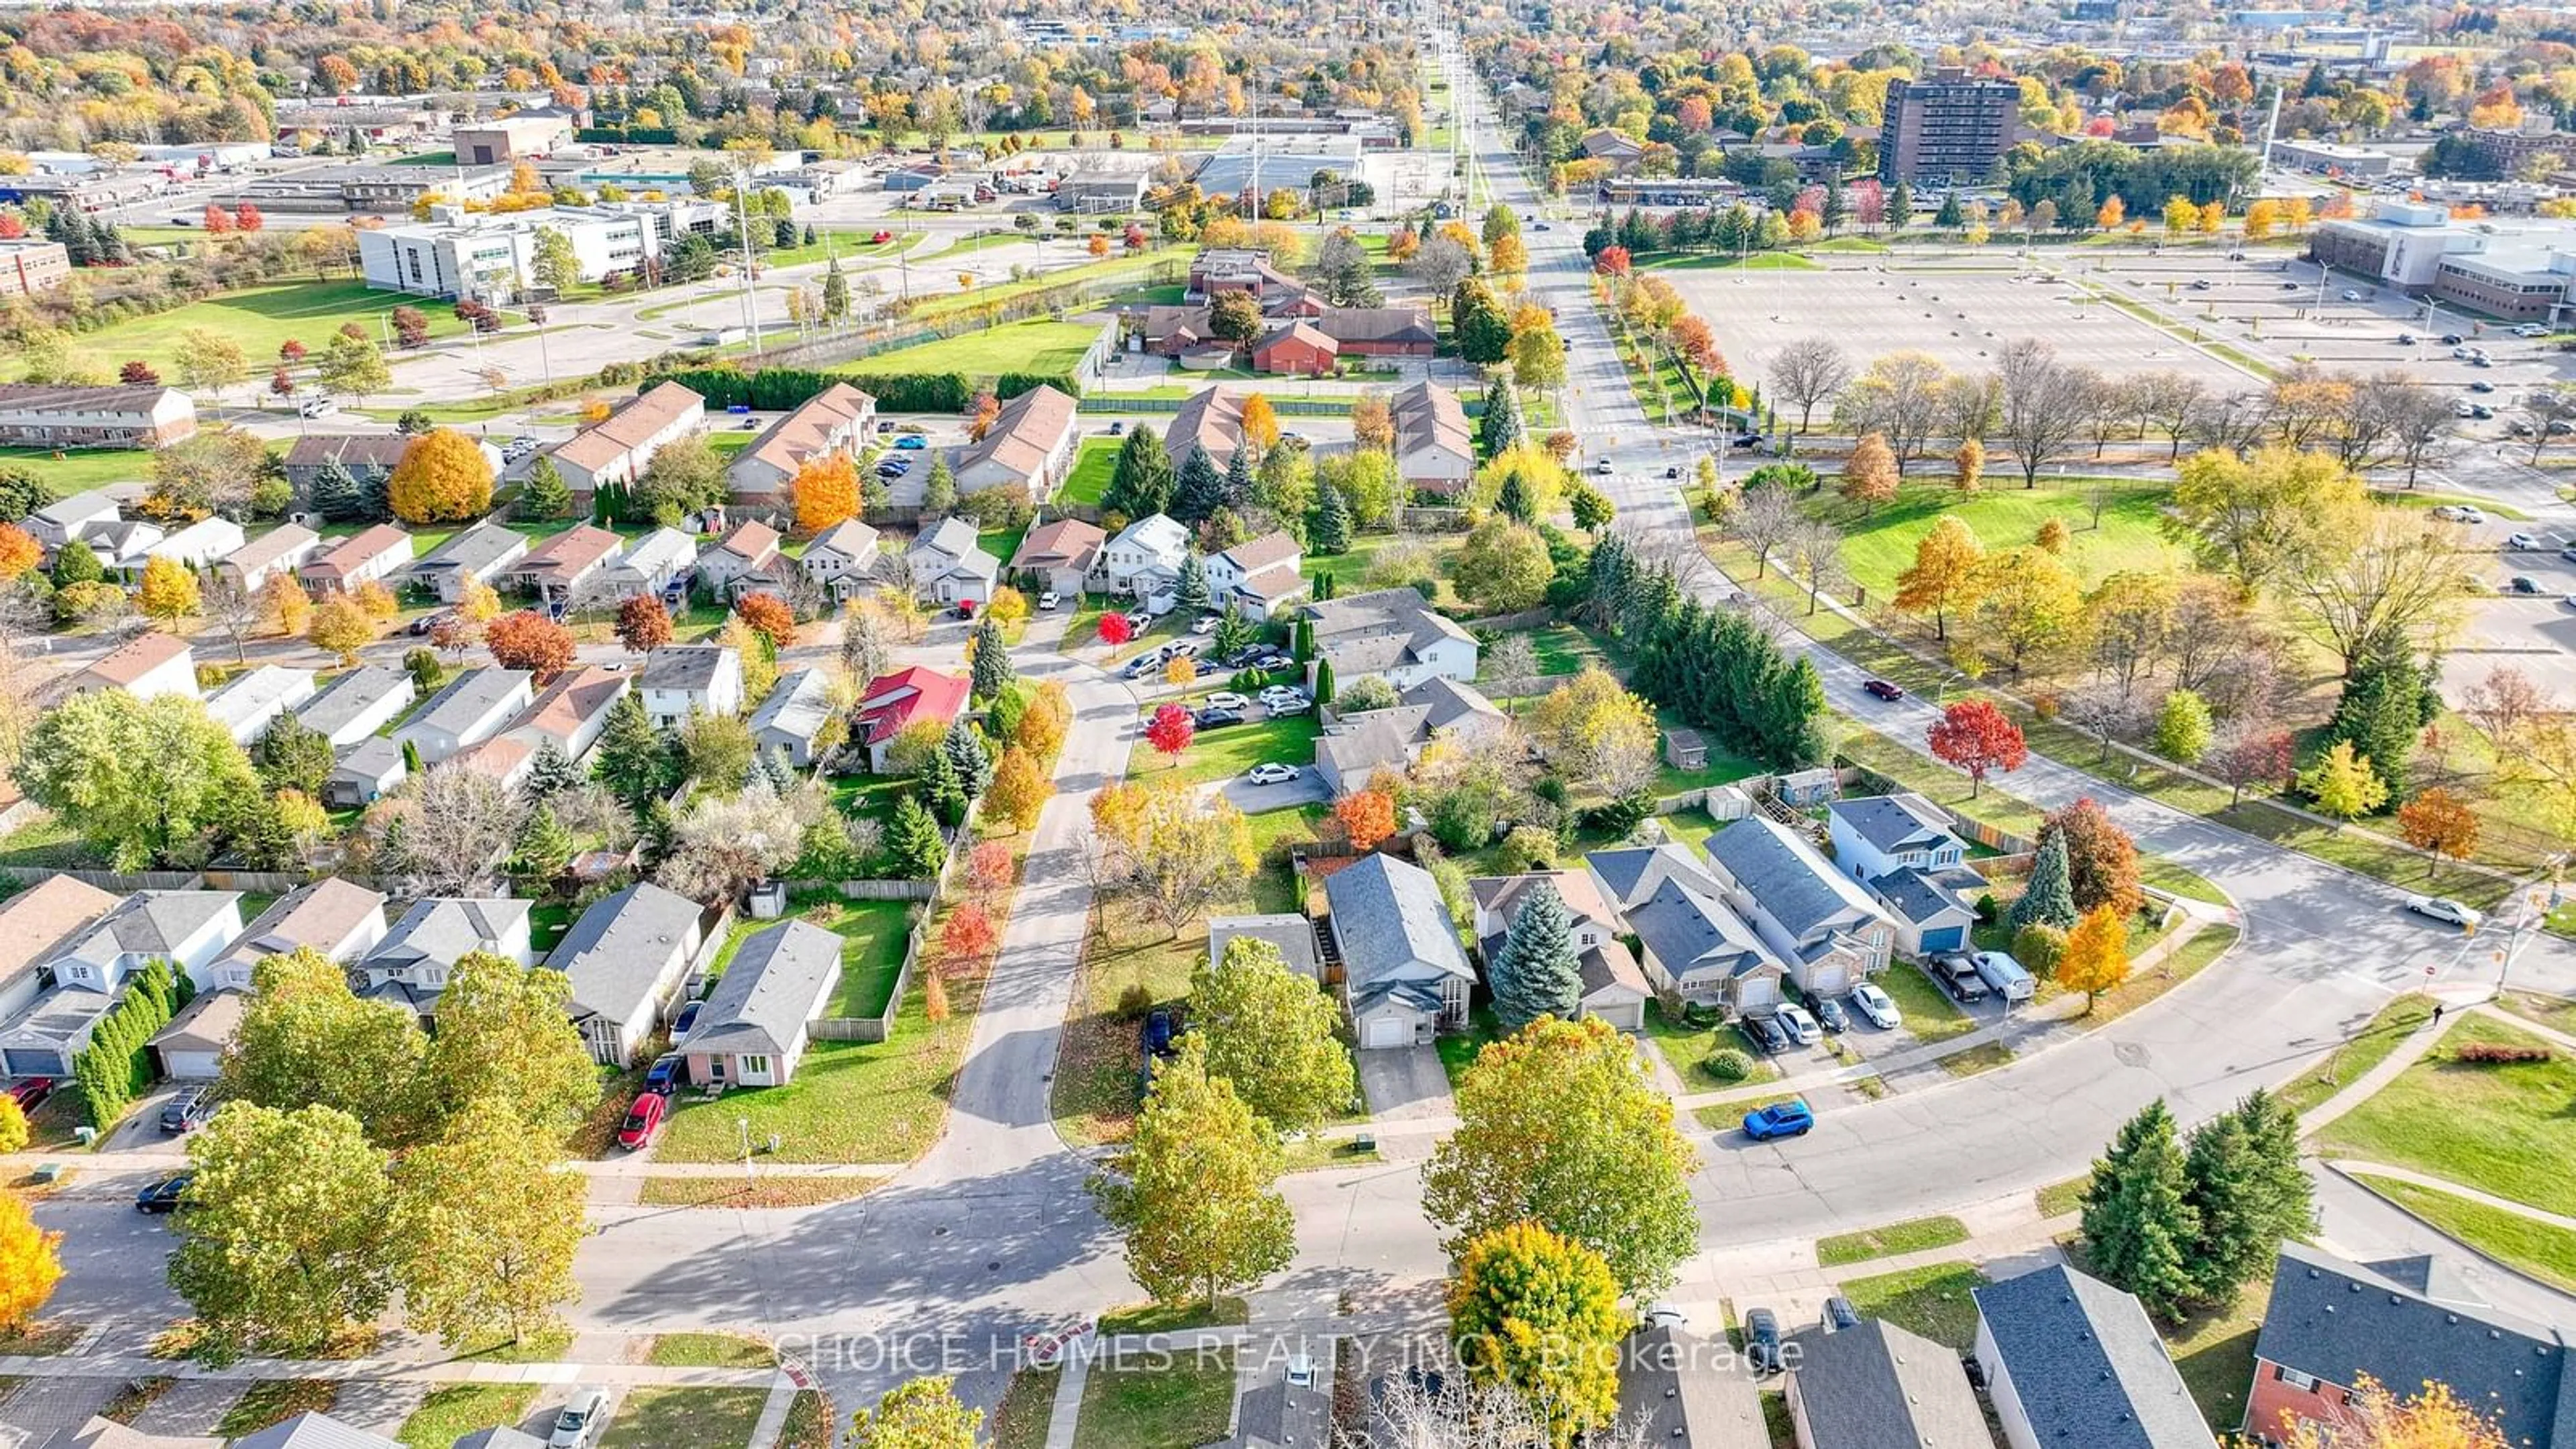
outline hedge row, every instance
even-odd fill
[[[194,995],[189,981],[165,960],[154,959],[135,975],[121,1000],[94,1029],[90,1044],[75,1058],[73,1075],[92,1125],[103,1132],[115,1123],[136,1096],[147,1090],[155,1075],[148,1043]]]
[[[669,128],[614,126],[577,127],[574,133],[576,141],[587,143],[623,143],[669,145],[678,145],[678,134]]]

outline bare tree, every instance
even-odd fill
[[[2390,393],[2410,393],[2418,390],[2409,374],[2402,370],[2385,370],[2369,377],[2351,380],[2344,414],[2336,433],[2336,455],[2347,467],[2358,470],[2371,465],[2391,439],[2392,421],[2389,398]]]
[[[763,783],[748,787],[729,798],[700,796],[697,804],[677,823],[672,850],[656,872],[657,884],[709,906],[738,899],[751,885],[793,864],[801,852],[805,828],[823,812],[798,806],[804,792],[783,798]]]
[[[2143,375],[2133,383],[2130,404],[2139,423],[2139,435],[2142,439],[2150,422],[2166,432],[2170,440],[2169,461],[2178,457],[2180,447],[2193,421],[2204,405],[2205,388],[2197,379],[2181,372],[2165,371]]]
[[[2269,427],[2269,403],[2260,392],[2197,398],[2188,415],[2183,432],[2197,447],[2242,452],[2260,442]]]
[[[1852,365],[1839,346],[1829,339],[1817,335],[1792,342],[1771,360],[1767,372],[1777,395],[1799,408],[1799,434],[1809,431],[1814,407],[1832,400],[1853,377]]]
[[[1883,433],[1902,461],[1919,456],[1940,415],[1942,386],[1948,372],[1935,358],[1918,351],[1904,351],[1880,357],[1858,378],[1844,388],[1834,404],[1837,423],[1855,435],[1874,431]]]
[[[2269,423],[2286,445],[2300,450],[2337,435],[2351,413],[2354,384],[2348,376],[2327,373],[2312,363],[2299,363],[2272,378],[2266,396]]]
[[[2519,735],[2532,722],[2558,709],[2527,673],[2515,665],[2497,665],[2463,692],[2460,710],[2492,741],[2508,740]]]
[[[1962,441],[1973,439],[1983,441],[1996,425],[2001,407],[2002,387],[2000,380],[1993,374],[1964,374],[1949,378],[1939,389],[1939,431],[1943,436]]]
[[[1434,236],[1425,242],[1407,265],[1409,273],[1428,290],[1439,305],[1446,306],[1455,288],[1474,271],[1474,260],[1463,245],[1451,237]]]
[[[423,895],[469,895],[514,844],[525,810],[517,795],[491,774],[451,760],[428,771],[405,796],[398,826],[393,827],[394,863],[398,872]]]
[[[1479,666],[1479,677],[1488,683],[1507,700],[1515,698],[1528,683],[1539,674],[1532,637],[1522,631],[1505,635],[1483,653]]]
[[[2178,581],[2166,645],[2175,667],[2177,688],[2200,691],[2218,662],[2224,657],[2243,628],[2244,600],[2231,582],[2211,575],[2194,573]]]
[[[2107,762],[2115,738],[2136,731],[2143,719],[2143,712],[2133,697],[2116,687],[2106,684],[2085,687],[2065,697],[2061,705],[2061,716],[2070,724],[2095,738],[2101,748],[2096,763]]]
[[[2417,636],[2448,618],[2463,597],[2464,571],[2452,528],[2411,509],[2381,508],[2369,512],[2356,533],[2320,540],[2320,546],[2297,555],[2279,582],[2290,609],[2340,657],[2348,676],[2355,662],[2378,642]]]
[[[1998,361],[2001,387],[2001,435],[2014,449],[2027,489],[2034,488],[2039,470],[2068,451],[2085,431],[2094,385],[2091,373],[2058,362],[2053,346],[2037,338],[2024,338],[2007,345]]]
[[[2576,387],[2553,385],[2534,390],[2525,400],[2524,415],[2531,427],[2532,441],[2531,464],[2537,465],[2546,446],[2558,430],[2568,429],[2571,419],[2576,419]]]
[[[221,575],[203,590],[202,610],[206,617],[220,628],[235,646],[237,663],[247,663],[246,643],[264,623],[267,611],[263,600],[254,592],[246,589],[231,575]]]
[[[2088,373],[2091,381],[2090,391],[2084,400],[2086,426],[2095,444],[2094,458],[2102,457],[2112,436],[2139,415],[2137,408],[2138,379],[2115,380]]]
[[[1838,587],[1850,578],[1842,554],[1840,533],[1831,524],[1818,520],[1808,522],[1793,532],[1784,545],[1789,557],[1789,569],[1807,591],[1807,614],[1817,613],[1821,591]]]
[[[1374,1405],[1373,1422],[1367,1431],[1341,1430],[1335,1441],[1339,1449],[1527,1449],[1553,1441],[1549,1423],[1522,1395],[1506,1385],[1476,1385],[1453,1366],[1437,1376],[1389,1373]],[[1647,1449],[1649,1425],[1642,1415],[1586,1429],[1581,1437],[1586,1449]],[[1712,1363],[1676,1365],[1678,1372],[1720,1372],[1725,1366]]]
[[[2428,459],[2435,444],[2450,433],[2455,420],[2451,405],[2431,389],[2414,383],[2400,371],[2380,375],[2385,381],[2375,381],[2370,393],[2396,459],[2405,466],[2407,487],[2415,486],[2419,469]]]
[[[1757,578],[1766,574],[1769,558],[1807,525],[1805,516],[1784,488],[1772,486],[1748,490],[1727,522],[1728,531],[1757,558]]]

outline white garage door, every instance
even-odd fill
[[[1385,1016],[1368,1020],[1365,1025],[1364,1047],[1371,1049],[1387,1049],[1403,1047],[1410,1044],[1412,1034],[1408,1022],[1401,1017]]]
[[[221,1075],[220,1053],[212,1051],[175,1051],[163,1053],[166,1074],[177,1081],[214,1080]]]

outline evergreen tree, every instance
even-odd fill
[[[1150,427],[1132,427],[1121,445],[1103,501],[1103,510],[1133,519],[1169,511],[1176,487],[1176,477],[1164,442]]]
[[[1477,444],[1484,456],[1491,458],[1518,444],[1523,439],[1523,426],[1515,388],[1505,379],[1497,377],[1488,385],[1478,423]]]
[[[572,499],[568,488],[550,456],[539,455],[518,495],[515,511],[520,518],[535,521],[557,520],[567,517],[572,513]]]
[[[1887,224],[1891,229],[1901,229],[1911,224],[1914,212],[1915,198],[1908,182],[1899,181],[1889,194],[1886,212]]]
[[[360,501],[356,516],[360,520],[372,522],[384,521],[392,517],[389,490],[389,472],[371,468],[358,485]]]
[[[2441,704],[2433,685],[2433,672],[2421,663],[2402,645],[2369,649],[2353,666],[2319,747],[2320,751],[2350,740],[2356,754],[2367,756],[2393,800],[2407,794],[2407,766],[2423,727],[2439,715]]]
[[[824,320],[836,324],[846,318],[850,309],[850,294],[848,282],[834,256],[828,267],[822,290],[822,308]]]
[[[335,522],[352,521],[359,517],[364,505],[362,492],[355,478],[337,461],[325,463],[312,484],[311,504],[315,513],[326,521]]]
[[[970,800],[979,798],[990,788],[995,768],[991,752],[974,724],[962,715],[951,724],[942,742],[941,753],[955,770],[961,788]]]
[[[974,632],[973,658],[971,664],[971,692],[976,699],[989,703],[1000,698],[1017,678],[1016,669],[1002,636],[1000,625],[988,611],[979,619]]]
[[[1348,551],[1351,541],[1351,521],[1347,506],[1337,486],[1328,481],[1319,486],[1318,506],[1308,534],[1309,551],[1322,556],[1336,555]]]
[[[1489,969],[1495,1011],[1507,1032],[1515,1032],[1544,1014],[1571,1021],[1578,1014],[1582,995],[1581,977],[1570,935],[1571,921],[1554,884],[1543,881],[1530,887]]]
[[[517,837],[511,872],[522,888],[541,895],[569,867],[576,845],[568,829],[564,827],[549,805],[540,803],[529,813]]]
[[[1535,522],[1535,507],[1520,473],[1516,470],[1505,478],[1495,500],[1496,512],[1519,523],[1528,524]]]
[[[57,551],[52,579],[58,589],[67,588],[75,584],[101,582],[105,576],[103,564],[90,546],[81,540],[76,539],[65,542]]]
[[[2102,1279],[2137,1296],[2150,1313],[2167,1318],[2195,1292],[2194,1275],[2187,1259],[2200,1239],[2200,1223],[2187,1197],[2190,1183],[2170,1112],[2160,1098],[2124,1124],[2105,1156],[2096,1162],[2082,1201],[2082,1228],[2092,1269]]]
[[[1328,659],[1316,660],[1313,695],[1314,703],[1319,708],[1331,704],[1335,693],[1335,681],[1332,667]]]
[[[1470,362],[1487,365],[1504,361],[1511,338],[1509,319],[1489,286],[1481,278],[1469,277],[1458,284],[1451,297],[1451,325],[1461,357]]]
[[[886,836],[887,851],[892,862],[906,879],[929,879],[937,875],[945,861],[947,846],[936,821],[917,796],[908,794],[898,799]]]
[[[584,775],[555,740],[548,736],[540,745],[531,760],[529,770],[521,785],[522,794],[530,803],[540,802],[576,788],[584,782]]]
[[[956,511],[959,498],[953,471],[944,457],[933,462],[925,480],[922,507],[924,518],[934,519],[948,516]]]
[[[943,742],[942,749],[932,754],[919,777],[922,794],[941,825],[954,828],[963,822],[970,800],[956,762],[947,751]]]
[[[2240,1287],[2269,1272],[2281,1241],[2311,1237],[2317,1230],[2313,1183],[2300,1166],[2299,1127],[2294,1112],[2260,1089],[2191,1133],[2185,1164],[2188,1186],[2185,1200],[2198,1217],[2199,1236],[2189,1264],[2199,1298],[2211,1302],[2228,1302]]]
[[[637,694],[630,690],[615,702],[593,752],[592,774],[632,809],[641,809],[649,801],[659,797],[671,784],[670,752],[663,738],[654,728]]]
[[[1193,448],[1179,472],[1176,490],[1167,511],[1175,520],[1194,526],[1206,520],[1216,509],[1224,504],[1226,487],[1223,475],[1205,449]]]
[[[2066,845],[2062,832],[2044,832],[2023,896],[2015,902],[2008,914],[2008,922],[2017,930],[2037,923],[2064,930],[2071,929],[2079,916],[2073,898]]]
[[[1207,610],[1211,602],[1211,593],[1204,566],[1197,555],[1193,554],[1185,558],[1180,569],[1177,589],[1178,609],[1195,614]]]
[[[1223,495],[1220,508],[1240,511],[1248,504],[1254,493],[1254,475],[1251,446],[1238,447],[1228,462],[1222,485]]]
[[[1258,641],[1258,630],[1251,620],[1245,617],[1238,605],[1229,602],[1211,639],[1210,654],[1217,659],[1230,661],[1233,657]]]
[[[1950,230],[1960,229],[1966,225],[1966,211],[1958,193],[1954,190],[1946,198],[1936,214],[1935,225],[1940,228]]]

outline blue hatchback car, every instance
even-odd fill
[[[674,1094],[681,1084],[685,1056],[674,1051],[657,1058],[648,1070],[644,1084],[647,1091],[667,1096]]]
[[[1812,1129],[1814,1120],[1811,1110],[1804,1102],[1794,1100],[1768,1105],[1746,1114],[1742,1122],[1744,1132],[1751,1140],[1762,1141],[1802,1135]]]
[[[893,445],[895,449],[907,451],[925,450],[928,446],[926,438],[917,434],[908,434],[897,437]]]

